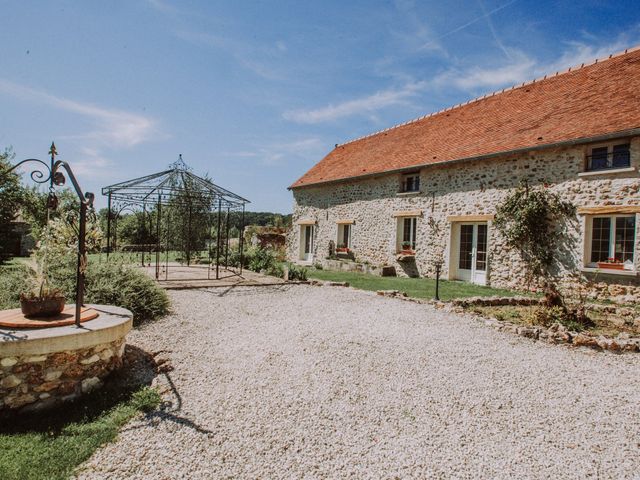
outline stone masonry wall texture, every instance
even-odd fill
[[[337,220],[353,220],[352,246],[357,260],[379,265],[394,265],[400,275],[433,276],[436,257],[444,256],[443,278],[450,278],[453,273],[450,267],[452,224],[447,220],[450,216],[494,214],[498,204],[525,179],[531,187],[544,186],[557,193],[577,207],[640,206],[640,137],[630,140],[632,172],[612,173],[603,172],[588,176],[578,176],[583,172],[588,145],[582,145],[538,151],[489,159],[423,167],[420,173],[420,190],[419,194],[399,195],[400,174],[383,174],[375,177],[294,189],[293,230],[287,241],[288,257],[293,261],[299,261],[301,228],[295,223],[301,221],[315,221],[314,237],[314,261],[322,261],[328,255],[329,241],[337,242]],[[486,283],[496,287],[524,288],[524,267],[517,252],[505,249],[503,240],[488,221],[489,264]],[[584,267],[585,231],[585,216],[578,214],[568,226],[566,238],[561,247],[562,265],[560,273],[565,278]],[[397,261],[397,221],[393,213],[409,210],[422,210],[422,216],[418,218],[415,265]],[[619,286],[610,293],[639,295],[637,277],[598,274],[595,281]],[[637,233],[640,221],[636,212],[636,252],[640,247],[640,239]],[[636,269],[640,271],[640,256],[636,253],[634,261]],[[439,233],[431,227],[439,225]]]
[[[19,357],[0,357],[0,411],[8,409],[44,409],[60,402],[70,400],[101,386],[103,378],[121,365],[125,344],[125,338],[112,342],[78,350],[57,352],[46,355],[35,355]]]

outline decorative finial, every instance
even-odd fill
[[[174,170],[182,170],[187,171],[191,170],[184,161],[182,157],[182,154],[179,154],[178,160],[171,164],[170,163],[170,167]]]
[[[57,152],[56,147],[54,142],[52,140],[52,142],[49,153],[51,156],[53,160],[57,154]]]

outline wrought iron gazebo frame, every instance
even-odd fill
[[[156,244],[142,247],[142,264],[144,265],[145,248],[149,249],[149,254],[155,253],[155,279],[161,281],[161,253],[165,253],[164,280],[169,281],[169,229],[171,217],[170,213],[166,216],[165,243],[162,242],[163,207],[187,207],[188,213],[187,223],[188,227],[187,266],[191,266],[189,257],[192,226],[192,207],[207,208],[208,227],[210,233],[214,214],[217,224],[216,233],[215,278],[220,280],[220,269],[223,251],[225,270],[230,271],[235,275],[242,275],[244,255],[244,221],[246,204],[250,201],[201,177],[194,174],[179,154],[179,159],[166,170],[145,176],[110,185],[102,188],[102,194],[107,197],[107,244],[106,249],[107,261],[117,238],[116,228],[119,215],[125,210],[142,212],[142,223],[147,216],[151,224],[152,209],[155,209]],[[229,270],[229,243],[230,215],[236,212],[240,214],[239,245],[240,260],[239,271]],[[213,261],[211,244],[208,248],[207,279],[211,279]],[[185,185],[194,185],[195,189],[185,188]],[[221,223],[224,214],[224,225]],[[225,229],[224,238],[221,232]],[[179,280],[190,280],[184,277]]]

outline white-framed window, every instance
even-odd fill
[[[420,192],[420,172],[412,172],[408,173],[402,175],[401,182],[401,186],[400,191],[404,193],[407,192]]]
[[[417,235],[417,217],[400,217],[398,220],[397,251],[415,251],[417,243],[416,241]]]
[[[612,143],[595,145],[590,146],[587,152],[586,161],[586,171],[595,171],[612,169],[627,168],[631,166],[630,147],[630,143],[625,140]]]
[[[615,215],[592,216],[587,218],[587,245],[586,256],[587,266],[592,267],[604,266],[602,264],[623,264],[625,269],[630,270],[634,268],[635,260],[636,216],[632,215],[619,214]]]
[[[342,224],[338,224],[338,234],[336,244],[336,248],[344,248],[351,249],[352,229],[352,225],[347,223]]]

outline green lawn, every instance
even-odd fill
[[[160,404],[160,397],[157,391],[148,387],[144,387],[136,392],[118,397],[99,392],[81,401],[51,412],[36,416],[30,415],[0,419],[0,480],[45,480],[66,479],[70,477],[76,467],[89,458],[99,446],[116,438],[120,427],[141,411],[149,411],[154,409]]]
[[[352,286],[359,289],[374,291],[381,290],[397,290],[406,293],[409,297],[420,298],[435,298],[435,279],[423,278],[384,277],[360,273],[339,271],[308,269],[308,277],[328,281],[348,282]],[[441,300],[450,300],[456,298],[460,298],[476,296],[514,296],[522,293],[511,290],[492,288],[459,281],[440,280],[439,292]]]

